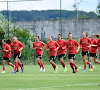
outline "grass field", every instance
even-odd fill
[[[7,66],[6,67],[6,73],[4,74],[0,74],[0,90],[38,90],[36,89],[41,90],[100,90],[100,65],[96,64],[95,63],[95,67],[93,72],[90,72],[90,68],[89,70],[87,66],[87,70],[86,72],[82,72],[83,68],[83,66],[84,65],[78,65],[78,67],[82,67],[82,68],[79,68],[77,73],[73,74],[72,75],[72,71],[69,65],[67,65],[68,71],[66,72],[64,72],[62,66],[60,65],[58,65],[59,69],[58,67],[58,71],[59,72],[55,73],[52,67],[50,66],[52,65],[45,65],[46,71],[47,72],[40,72],[39,70],[39,66],[37,65],[33,66],[35,65],[28,65],[24,66],[25,70],[24,68],[24,72],[23,74],[19,72],[20,73],[13,74],[15,73],[11,73],[13,69],[11,68],[13,67]],[[0,66],[0,70],[2,71],[2,66]]]

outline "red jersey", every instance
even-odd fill
[[[16,43],[12,42],[11,44],[11,48],[13,52],[13,54],[16,54],[21,53],[23,52],[18,50],[22,47],[24,48],[24,45],[19,41],[14,42]]]
[[[61,40],[57,40],[58,45],[59,43],[58,55],[66,54],[66,41],[62,39]],[[63,48],[65,49],[62,49]]]
[[[100,39],[97,40],[97,45],[100,50]]]
[[[36,48],[36,56],[41,55],[43,55],[43,49],[41,51],[41,47],[42,49],[44,45],[45,46],[46,45],[42,42],[41,41],[37,42],[34,42],[33,44],[33,48]]]
[[[67,40],[66,45],[67,50],[69,47],[69,54],[76,54],[77,52],[76,50],[76,46],[81,46],[79,44],[76,40],[72,39],[71,40]]]
[[[97,47],[91,46],[90,53],[97,53]],[[94,37],[94,39],[91,39],[91,45],[97,45],[97,41]]]
[[[89,51],[89,47],[88,49],[89,44],[91,44],[91,40],[87,37],[85,38],[81,38],[80,41],[80,45],[82,48],[82,52],[84,52]]]
[[[10,45],[6,43],[7,44],[2,45],[3,51],[2,49],[1,52],[5,52],[3,54],[3,57],[11,58],[11,49]],[[4,51],[4,50],[8,50],[8,52]]]
[[[49,53],[50,58],[52,56],[57,56],[57,49],[55,52],[55,48],[56,50],[58,46],[59,47],[58,43],[55,41],[51,41],[47,43],[46,50],[49,49],[50,49],[50,55]]]

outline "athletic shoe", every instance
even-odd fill
[[[16,73],[15,69],[12,73]]]
[[[89,69],[91,66],[91,62],[89,65]]]
[[[71,72],[74,73],[75,73],[75,71]]]
[[[86,70],[83,70],[83,72],[86,72]]]
[[[19,70],[16,70],[16,72],[19,72]]]
[[[0,72],[3,73],[5,73],[5,71]]]
[[[67,70],[66,66],[64,69],[64,72],[68,71]]]
[[[22,64],[22,72],[20,73],[23,73],[24,67],[23,62]]]
[[[79,71],[78,70],[78,68],[75,68],[75,72]]]
[[[92,71],[93,71],[93,69],[89,70]]]
[[[58,70],[58,66],[56,66],[55,71],[56,73]]]
[[[40,73],[42,70],[42,68],[40,68]]]
[[[46,69],[44,67],[43,71],[44,73]]]

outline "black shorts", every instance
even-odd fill
[[[22,53],[17,53],[19,54],[14,54],[14,58],[18,57],[20,60],[21,54]]]
[[[49,57],[49,59],[55,61],[56,57],[57,56],[53,56]]]
[[[61,58],[65,59],[65,54],[61,54],[63,55],[59,55],[59,61],[60,59]]]
[[[87,50],[86,52],[82,52],[82,56],[83,56],[87,55],[88,57],[89,53]]]
[[[10,62],[10,59],[6,57],[3,57],[3,60],[7,60],[5,61]]]
[[[38,55],[38,56],[35,57],[41,59],[42,59],[42,55]]]
[[[97,58],[97,57],[96,53],[90,53],[90,57],[92,57]]]
[[[71,59],[73,59],[74,61],[75,57],[75,54],[68,54],[68,58]]]

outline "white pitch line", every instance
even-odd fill
[[[45,87],[33,88],[21,89],[16,89],[19,90],[28,90],[41,89],[52,88],[61,87],[74,86],[80,86],[93,85],[99,85],[99,83],[90,83],[86,84],[80,84],[70,85],[58,86]]]

